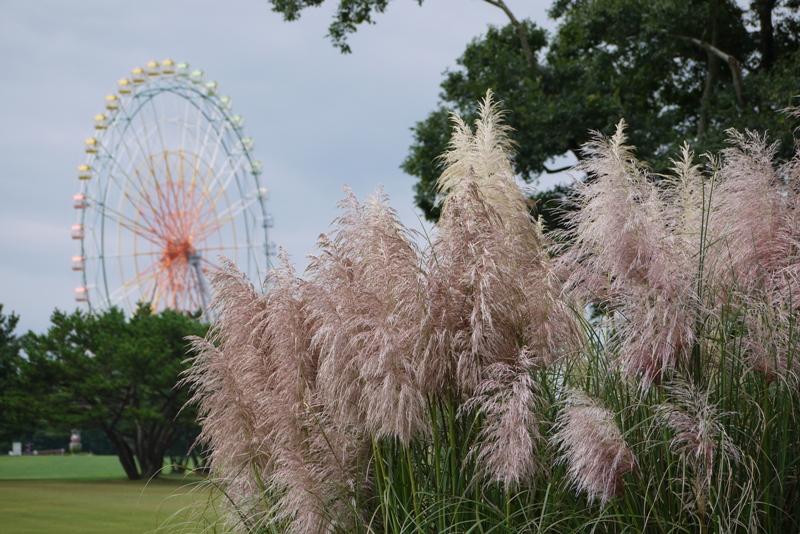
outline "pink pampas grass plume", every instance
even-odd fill
[[[530,483],[540,469],[538,452],[542,439],[539,429],[542,404],[539,388],[532,376],[533,361],[524,366],[526,358],[522,356],[523,366],[517,368],[501,363],[494,363],[486,369],[486,378],[480,384],[473,397],[463,406],[464,411],[474,409],[485,418],[485,423],[471,452],[476,458],[480,476],[489,482],[501,483],[506,489],[516,489],[522,484]]]
[[[727,288],[737,287],[746,291],[759,285],[765,271],[769,271],[785,258],[785,252],[780,245],[778,238],[784,220],[782,206],[785,199],[778,186],[778,177],[773,165],[776,144],[767,144],[766,137],[752,132],[740,133],[729,129],[731,147],[722,152],[722,164],[718,171],[719,181],[715,194],[710,232],[719,243],[716,253],[720,256],[715,265],[714,279],[723,281]]]
[[[325,532],[354,523],[350,506],[348,481],[354,477],[346,462],[330,460],[348,447],[340,447],[335,451],[318,446],[321,441],[337,444],[346,442],[334,428],[324,428],[317,396],[318,356],[310,343],[315,326],[308,313],[308,284],[297,278],[285,255],[281,253],[282,267],[270,272],[266,281],[269,291],[260,296],[228,260],[223,262],[223,269],[210,278],[215,297],[212,305],[218,312],[218,320],[208,339],[193,342],[201,349],[186,379],[194,389],[194,400],[201,411],[202,437],[211,451],[212,477],[227,490],[234,510],[230,517],[243,525],[264,526],[269,520],[285,525],[289,532]],[[324,470],[317,466],[329,464]]]
[[[317,291],[312,316],[319,326],[313,339],[321,354],[320,375],[321,394],[330,414],[343,428],[349,425],[361,427],[376,438],[393,437],[405,444],[427,429],[424,399],[417,382],[417,371],[413,359],[415,346],[418,342],[420,318],[423,314],[423,277],[420,254],[409,231],[401,224],[381,190],[361,205],[351,193],[340,205],[344,212],[338,219],[332,236],[323,236],[320,241],[320,254],[314,258],[307,272]]]
[[[421,383],[426,394],[434,398],[452,390],[463,404],[461,412],[473,410],[483,416],[483,427],[473,449],[483,480],[502,483],[510,488],[531,480],[539,467],[536,457],[540,437],[538,428],[542,404],[534,373],[577,350],[581,337],[575,316],[556,279],[541,228],[531,212],[529,202],[517,184],[510,164],[512,146],[508,138],[509,129],[501,123],[502,115],[488,92],[473,130],[456,116],[450,149],[443,158],[447,166],[440,178],[438,188],[446,194],[437,232],[427,258],[426,307],[419,348]]]
[[[270,456],[262,448],[261,414],[256,392],[265,386],[272,369],[269,362],[260,358],[252,340],[257,320],[265,312],[265,306],[250,283],[229,261],[223,261],[222,269],[211,275],[211,286],[226,288],[224,292],[217,292],[213,306],[219,310],[218,321],[208,335],[208,340],[193,338],[192,344],[196,354],[183,382],[191,386],[193,395],[190,401],[197,404],[202,428],[200,439],[210,444],[212,463],[224,479],[241,471],[241,466],[255,459],[257,463],[269,464]]]
[[[613,413],[582,392],[573,390],[568,393],[565,405],[559,414],[556,423],[556,432],[552,439],[560,453],[560,461],[566,464],[570,484],[574,486],[578,492],[586,493],[589,504],[598,500],[602,507],[613,498],[623,493],[623,475],[634,472],[636,462],[633,453],[627,446],[615,422]]]
[[[720,461],[718,455],[728,462],[739,461],[742,454],[729,438],[721,421],[727,414],[718,412],[715,406],[709,402],[709,394],[680,379],[666,387],[672,401],[659,406],[659,412],[666,424],[674,433],[670,446],[675,453],[681,456],[689,467],[691,483],[695,496],[695,504],[699,513],[704,517],[710,500],[710,489],[714,467]]]
[[[483,369],[497,361],[514,366],[524,346],[539,364],[547,364],[573,350],[579,336],[572,311],[562,297],[561,288],[551,271],[551,264],[540,227],[529,211],[529,201],[516,183],[510,163],[512,146],[508,136],[509,129],[501,123],[502,115],[488,92],[474,130],[457,117],[449,150],[443,157],[447,166],[438,183],[439,190],[446,194],[437,233],[428,256],[427,311],[422,328],[420,369],[427,394],[453,389],[468,397],[484,378]]]
[[[696,198],[701,195],[704,187],[697,169],[690,164],[691,155],[687,150],[675,164],[677,189],[672,200],[664,198],[650,179],[648,169],[637,161],[624,133],[624,123],[620,122],[614,136],[606,138],[599,134],[584,148],[585,160],[577,167],[590,177],[578,185],[572,201],[579,209],[568,216],[572,244],[560,256],[561,272],[569,272],[567,282],[576,295],[590,302],[602,303],[612,314],[612,323],[620,346],[618,362],[626,374],[639,377],[641,386],[645,389],[682,360],[695,342],[695,328],[698,305],[696,291],[698,264],[693,234],[703,203]]]

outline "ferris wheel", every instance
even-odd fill
[[[183,311],[206,310],[209,300],[205,274],[215,268],[220,254],[234,261],[253,281],[261,281],[268,272],[270,246],[267,233],[273,222],[267,210],[267,189],[260,184],[262,165],[252,157],[253,140],[243,134],[243,118],[232,113],[230,97],[219,96],[218,83],[204,80],[202,70],[189,71],[189,64],[167,60],[131,70],[131,76],[118,81],[118,92],[105,97],[105,112],[94,117],[94,135],[85,141],[86,161],[78,167],[79,191],[72,199],[78,218],[70,231],[80,250],[72,259],[72,269],[80,274],[80,284],[75,290],[76,301],[87,303],[91,310],[116,305],[132,310],[142,301],[149,303],[155,311],[167,308]]]

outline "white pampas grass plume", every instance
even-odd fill
[[[580,492],[586,493],[589,504],[597,500],[603,506],[614,497],[623,494],[623,475],[634,472],[636,461],[632,452],[627,446],[614,420],[614,414],[581,391],[572,390],[568,392],[565,404],[557,418],[556,431],[552,439],[560,453],[559,461],[566,464],[570,483]]]

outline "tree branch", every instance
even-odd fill
[[[741,63],[733,56],[724,52],[707,42],[691,37],[677,36],[678,38],[692,43],[715,55],[727,63],[731,71],[737,100],[737,104],[740,109],[744,109],[745,103],[743,92],[743,80]]]
[[[551,169],[544,165],[543,166],[544,170],[549,174],[553,174],[566,171],[572,169],[573,167],[572,165],[568,165],[555,169]]]
[[[536,59],[533,53],[526,35],[524,27],[521,24],[515,17],[511,11],[506,5],[503,0],[484,0],[485,2],[498,8],[504,11],[510,20],[511,23],[515,28],[525,55],[531,69],[535,69],[537,65]]]

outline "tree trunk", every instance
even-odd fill
[[[721,61],[717,54],[715,54],[711,48],[716,46],[718,41],[719,25],[716,17],[712,17],[712,23],[710,47],[704,47],[707,55],[707,72],[704,89],[701,99],[701,108],[698,121],[697,133],[698,137],[703,137],[707,131],[710,123],[711,107],[711,99],[718,81]]]
[[[138,480],[142,478],[138,470],[134,454],[130,447],[121,435],[113,428],[102,427],[104,432],[111,442],[123,467],[127,476],[131,480]]]
[[[135,441],[136,455],[141,466],[141,477],[147,479],[156,478],[161,472],[163,468],[164,456],[168,448],[174,439],[175,431],[175,427],[166,427],[156,424],[144,425],[137,423],[136,437]]]
[[[761,57],[760,70],[765,71],[769,71],[772,67],[774,63],[774,30],[772,18],[772,14],[776,6],[776,0],[759,0],[756,4],[756,8],[759,21],[760,47]]]
[[[724,61],[730,67],[737,103],[738,109],[744,109],[745,103],[744,97],[742,68],[740,62],[733,56],[722,51],[712,44],[693,38],[680,37],[681,39],[686,40],[695,44],[706,50],[708,61],[708,73],[705,90],[702,99],[709,100],[719,76],[720,65],[719,61]],[[718,60],[716,63],[713,62],[714,58]]]

